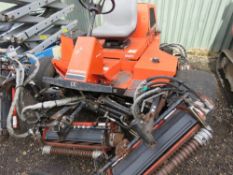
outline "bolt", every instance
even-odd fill
[[[154,57],[151,59],[152,63],[160,63],[160,59],[156,57]]]

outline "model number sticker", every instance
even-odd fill
[[[137,50],[135,49],[130,49],[128,52],[128,53],[133,54],[137,53]]]

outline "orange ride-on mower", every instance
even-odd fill
[[[207,73],[198,71],[190,70],[186,59],[187,55],[183,47],[177,44],[160,44],[160,35],[157,31],[156,10],[154,5],[141,3],[137,4],[136,0],[102,0],[98,2],[79,0],[81,5],[90,12],[91,22],[90,27],[86,36],[79,36],[77,40],[71,37],[61,36],[60,53],[53,58],[38,58],[29,54],[19,58],[12,48],[1,57],[1,71],[5,73],[1,77],[1,93],[10,94],[11,104],[8,108],[8,115],[3,108],[2,117],[8,118],[5,123],[7,132],[17,138],[23,138],[31,136],[42,141],[43,145],[43,154],[56,154],[89,157],[100,163],[98,168],[93,169],[93,174],[131,175],[156,173],[162,175],[172,173],[174,168],[182,164],[184,160],[200,147],[208,143],[212,136],[212,131],[206,120],[207,115],[213,110],[213,104],[202,95],[213,97],[215,79]],[[94,28],[95,16],[103,13],[103,25]],[[2,99],[1,103],[6,105]],[[34,60],[30,64],[29,60]],[[10,98],[5,95],[4,98]]]

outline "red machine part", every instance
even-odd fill
[[[97,122],[73,122],[73,126],[76,127],[93,127],[97,125]]]
[[[15,129],[19,127],[17,113],[16,107],[13,112],[13,120],[12,118],[13,124],[13,128]],[[12,88],[11,92],[12,94],[12,101],[13,101],[15,93],[15,88]]]
[[[60,58],[54,58],[52,61],[52,62],[58,73],[62,76],[64,76],[66,74],[69,64],[72,54],[72,53],[74,49],[74,43],[72,39],[64,36],[61,36],[61,49],[62,57]]]
[[[101,45],[96,38],[92,37],[79,37],[77,40],[76,45],[73,52],[65,78],[70,80],[74,79],[81,82],[87,82],[98,83],[98,75],[102,75],[103,73],[103,60],[102,47]]]
[[[87,157],[91,158],[96,159],[100,157],[105,155],[105,152],[101,151],[91,150],[93,151],[87,150],[83,150],[73,149],[73,148],[71,149],[59,147],[47,146],[46,145],[43,149],[43,154],[48,154],[52,155],[50,154],[59,155],[67,155],[74,156]]]
[[[88,143],[76,144],[66,143],[50,142],[44,142],[45,145],[54,146],[54,147],[67,148],[77,149],[84,150],[98,150],[105,151],[105,152],[109,150],[110,150],[110,148],[106,146],[96,144],[94,145],[95,144],[89,145]]]

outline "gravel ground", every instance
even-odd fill
[[[69,157],[51,156],[41,155],[40,145],[30,139],[22,140],[16,140],[11,137],[8,141],[0,146],[0,175],[28,175],[34,172],[44,172],[44,175],[88,175],[93,170],[94,164],[93,160],[86,159]],[[218,99],[216,102],[216,111],[213,116],[214,117],[209,118],[209,122],[214,130],[214,138],[209,145],[199,150],[196,154],[173,173],[177,175],[233,175],[233,116],[232,114],[233,108],[228,105],[221,92],[220,91]],[[214,60],[191,58],[191,61],[194,68],[203,69],[201,70],[211,71],[214,64]]]

